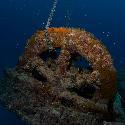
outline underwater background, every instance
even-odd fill
[[[114,63],[117,70],[124,70],[125,68],[125,11],[125,0],[93,0],[95,1],[89,0],[58,0],[58,3],[54,17],[51,23],[51,27],[73,27],[82,28],[92,33],[106,45],[110,52],[114,60]],[[29,37],[37,30],[45,27],[47,19],[51,9],[53,1],[51,0],[0,0],[0,76],[2,77],[4,69],[10,67],[14,67],[17,63],[19,57],[22,53],[26,42]],[[24,125],[14,114],[7,111],[2,107],[0,107],[0,125]],[[124,80],[120,80],[122,81],[122,87],[120,90],[124,91],[120,93],[124,94],[125,88],[123,84]]]

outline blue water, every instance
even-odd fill
[[[0,106],[0,125],[24,125],[26,124],[19,119],[17,117],[14,113],[8,112],[7,109],[4,108]]]
[[[62,26],[71,27],[78,27],[83,28],[92,33],[101,40],[102,40],[104,44],[108,47],[111,53],[114,60],[115,65],[117,69],[121,69],[125,68],[125,12],[125,0],[57,0],[59,1],[55,15],[52,22],[51,26],[56,27]],[[4,68],[8,67],[12,67],[16,64],[19,57],[23,51],[26,41],[36,30],[45,26],[50,10],[52,6],[52,0],[0,0],[0,60],[0,76]],[[0,111],[0,125],[12,125],[5,120],[3,116],[8,115],[7,111]],[[15,122],[11,124],[16,125],[16,118],[12,117],[13,122]]]

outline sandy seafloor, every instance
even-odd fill
[[[104,42],[104,43],[109,49],[114,60],[115,66],[118,70],[125,70],[125,41],[124,43],[125,37],[125,15],[124,17],[125,9],[125,0],[102,0],[104,1],[96,0],[93,1],[89,0],[57,0],[59,1],[56,12],[53,19],[51,26],[54,27],[58,27],[62,26],[67,27],[78,27],[83,28],[92,33],[98,38]],[[2,73],[4,68],[11,67],[15,66],[19,57],[23,51],[24,46],[27,39],[38,29],[45,27],[46,21],[52,5],[52,0],[23,0],[19,1],[15,0],[1,0],[0,3],[0,60],[0,73],[2,78]],[[0,107],[0,125],[24,125],[14,114],[9,112],[2,107]],[[120,81],[120,85],[119,89],[121,96],[125,95],[124,93],[125,89],[125,82],[123,74]]]

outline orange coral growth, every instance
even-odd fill
[[[71,31],[69,29],[65,28],[49,28],[48,31],[50,33],[54,32],[57,33],[69,33]]]

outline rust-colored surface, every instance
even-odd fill
[[[108,99],[112,99],[116,91],[116,76],[115,69],[113,65],[113,61],[110,54],[105,46],[97,39],[91,34],[85,31],[80,29],[66,28],[49,28],[48,31],[49,38],[54,48],[58,47],[61,48],[61,53],[56,61],[58,65],[57,69],[56,69],[55,73],[62,76],[67,73],[67,66],[69,65],[69,61],[71,57],[71,53],[72,54],[76,52],[78,53],[87,60],[88,60],[91,65],[92,65],[93,71],[96,74],[100,74],[98,76],[101,84],[100,89],[98,93],[99,98]],[[30,60],[37,57],[38,59],[40,54],[48,49],[46,43],[45,33],[44,30],[42,30],[35,33],[28,41],[23,55],[20,59],[19,62],[19,66],[26,67],[30,67],[29,64],[30,64]],[[95,79],[93,74],[91,72],[90,76],[93,75],[92,78]]]

